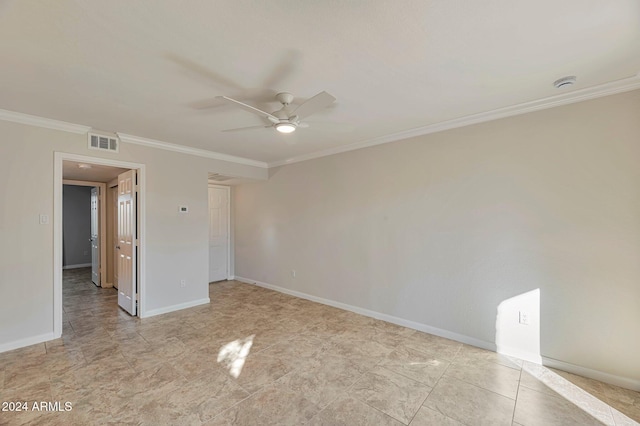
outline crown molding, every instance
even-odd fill
[[[53,119],[46,118],[8,110],[0,109],[0,120],[7,121],[44,128],[69,132],[79,134],[85,134],[92,128],[87,126],[75,124]]]
[[[640,89],[640,74],[631,77],[538,100],[531,101],[507,107],[432,124],[383,136],[357,142],[269,163],[192,147],[131,135],[120,133],[116,133],[122,142],[134,144],[181,153],[202,157],[262,168],[268,168],[291,164],[364,148],[443,131],[555,107]],[[92,127],[6,110],[0,108],[0,120],[13,122],[45,128],[79,134],[85,134],[90,131]]]
[[[265,162],[229,155],[192,147],[146,138],[120,133],[116,133],[122,142],[150,147],[186,154],[212,159],[220,160],[230,162],[262,168],[268,168],[268,164]]]
[[[120,133],[116,133],[122,142],[140,145],[207,158],[219,160],[262,168],[268,168],[267,163],[250,159],[215,152],[146,138]],[[81,125],[27,114],[8,110],[0,109],[0,120],[12,122],[50,129],[64,131],[77,134],[86,134],[93,129],[89,126]]]
[[[324,150],[283,160],[268,163],[269,168],[300,162],[364,148],[443,131],[528,113],[602,97],[640,89],[640,74],[631,77],[542,99],[518,104],[481,113],[466,116],[391,134]]]

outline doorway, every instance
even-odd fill
[[[106,183],[92,180],[78,180],[66,179],[65,177],[84,177],[69,171],[66,176],[64,171],[76,166],[76,163],[66,162],[63,168],[63,210],[62,214],[63,228],[63,269],[71,269],[85,266],[91,268],[91,281],[98,287],[111,287],[110,282],[106,279],[105,270],[109,264],[106,254],[106,225],[105,220],[106,202],[105,195]],[[85,172],[87,178],[100,178],[100,175],[91,174],[91,172]],[[78,258],[88,260],[88,263],[77,261]],[[114,169],[114,173],[119,169]]]
[[[209,210],[209,283],[229,279],[230,273],[230,261],[231,257],[230,250],[230,187],[226,186],[209,184],[208,194]]]
[[[137,309],[125,309],[133,315],[145,317],[145,165],[141,164],[56,152],[54,156],[54,325],[55,339],[62,335],[63,312],[62,294],[62,256],[63,252],[62,237],[63,214],[62,197],[63,183],[69,182],[68,178],[99,188],[96,193],[97,204],[95,210],[100,226],[96,229],[97,241],[95,249],[101,264],[92,266],[96,275],[94,279],[103,287],[112,287],[114,274],[108,275],[109,266],[117,262],[116,253],[107,246],[107,240],[113,245],[113,226],[109,226],[110,233],[107,232],[107,221],[113,218],[113,205],[107,214],[108,187],[113,188],[113,178],[128,171],[132,172],[134,186],[136,190],[128,192],[130,209],[128,211],[130,219],[136,225],[127,227],[133,236],[127,239],[129,254],[124,256],[135,267],[135,272],[128,275],[133,285],[134,293],[128,295],[129,305],[134,304]]]

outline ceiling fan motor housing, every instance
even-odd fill
[[[276,95],[276,99],[281,103],[285,105],[290,105],[293,101],[294,97],[291,93],[285,92],[281,92]]]

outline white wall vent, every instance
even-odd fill
[[[96,132],[88,132],[88,148],[112,152],[117,153],[119,152],[119,145],[120,141],[118,137],[112,135],[95,133]]]

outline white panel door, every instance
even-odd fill
[[[229,236],[229,187],[209,187],[209,282],[224,280],[228,278],[228,270],[229,250],[228,246]]]
[[[137,223],[136,204],[136,171],[132,170],[119,175],[118,180],[118,236],[117,247],[118,293],[118,305],[132,315],[136,315],[137,302],[136,257],[137,252],[136,237],[136,227]]]
[[[112,245],[113,253],[113,284],[114,288],[118,289],[118,265],[119,253],[118,246],[119,248],[118,240],[119,242],[118,234],[118,213],[119,209],[118,200],[118,186],[109,189],[111,198],[112,212],[113,216],[112,217],[112,235],[113,247]]]
[[[91,246],[92,268],[92,281],[96,286],[100,286],[100,264],[99,221],[99,188],[93,187],[91,190],[91,194],[90,198],[91,202],[91,225],[90,238]]]

